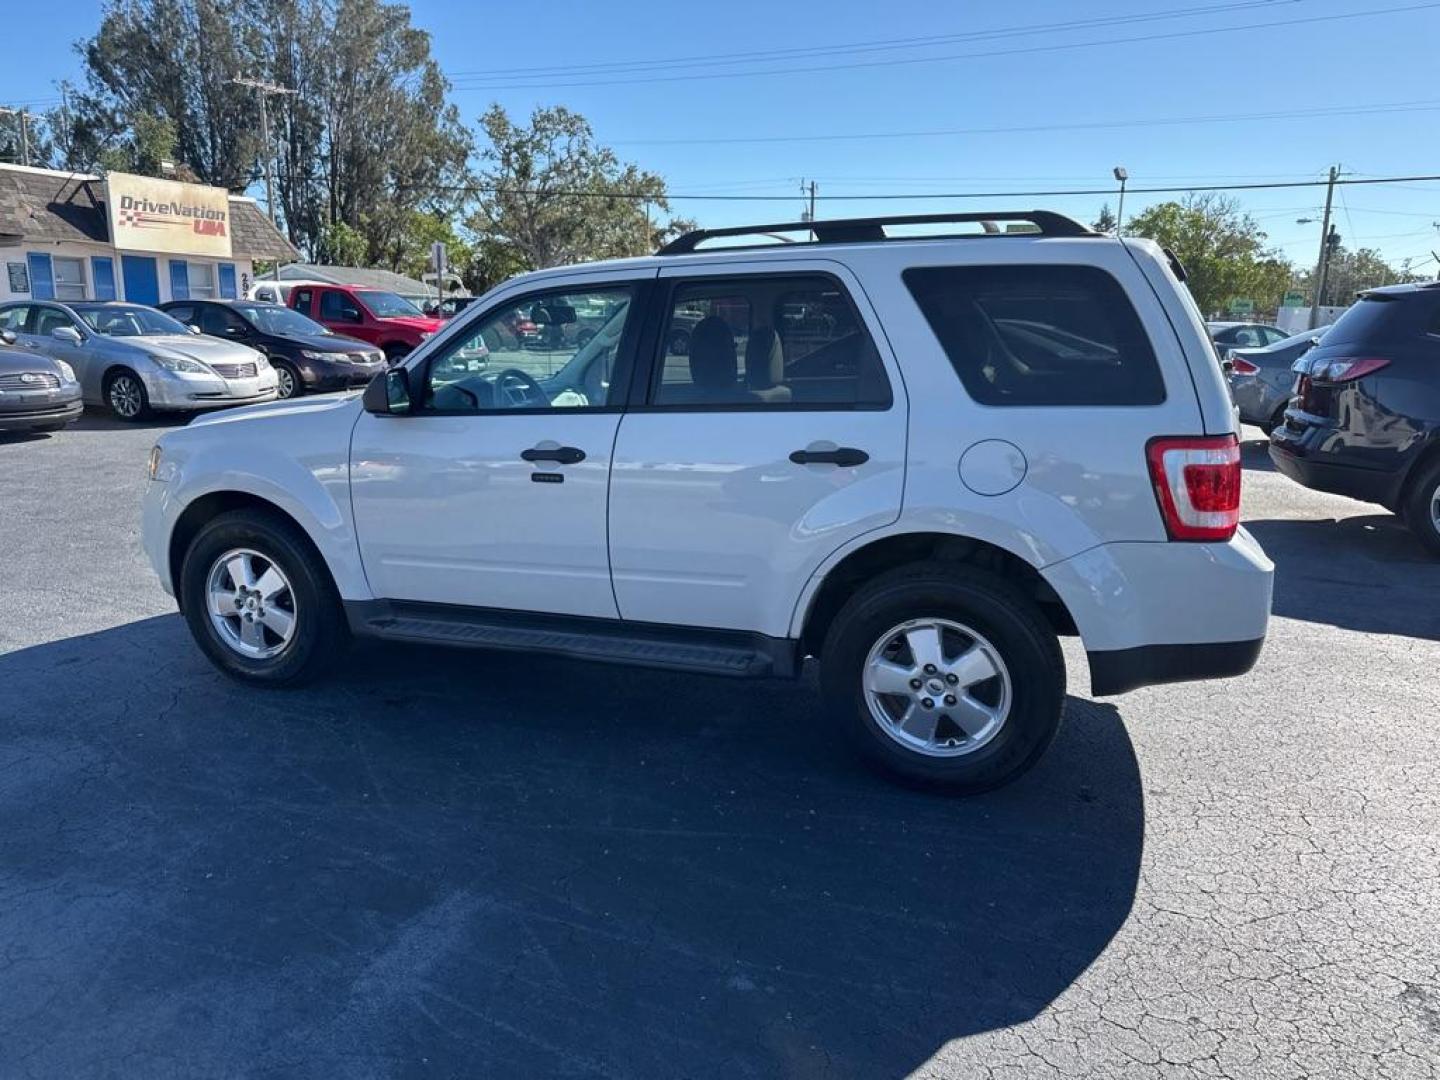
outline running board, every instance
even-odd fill
[[[434,604],[369,601],[344,603],[352,632],[358,636],[401,642],[541,653],[569,658],[737,677],[793,676],[798,670],[796,642],[743,632],[487,609],[474,609]]]

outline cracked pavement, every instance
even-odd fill
[[[1257,670],[1239,681],[1154,688],[1091,702],[1081,651],[1067,643],[1071,695],[1062,733],[1042,764],[1015,786],[974,800],[937,798],[896,788],[861,769],[833,739],[808,681],[743,683],[520,657],[365,647],[342,677],[306,691],[266,693],[235,687],[205,664],[138,551],[138,499],[153,431],[90,418],[56,437],[0,440],[0,1016],[0,1076],[792,1077],[1429,1078],[1440,1072],[1440,603],[1440,566],[1378,508],[1306,491],[1269,470],[1260,444],[1246,444],[1245,519],[1279,566],[1272,633]]]

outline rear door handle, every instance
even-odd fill
[[[814,449],[796,450],[789,455],[789,459],[796,464],[832,464],[842,467],[851,467],[865,464],[869,459],[869,455],[861,449],[849,447],[841,447],[834,449]]]
[[[586,459],[586,454],[578,448],[569,446],[547,447],[538,446],[522,451],[521,456],[526,462],[552,462],[564,465],[576,464]]]

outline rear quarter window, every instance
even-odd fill
[[[1360,297],[1337,321],[1324,332],[1323,344],[1327,347],[1390,339],[1394,337],[1406,315],[1405,306],[1413,301],[1381,296]]]
[[[1136,311],[1117,280],[1098,267],[1068,266],[983,266],[910,268],[903,273],[904,281],[970,396],[981,404],[999,406],[1147,406],[1165,401],[1165,388],[1154,350]]]

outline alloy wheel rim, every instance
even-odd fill
[[[115,412],[123,417],[129,418],[138,414],[140,408],[141,394],[139,387],[130,376],[120,375],[111,382],[110,395],[111,404]]]
[[[929,757],[950,758],[973,754],[995,739],[1006,723],[1013,700],[1013,683],[1007,667],[993,643],[969,626],[947,619],[925,618],[903,622],[880,636],[866,658],[862,678],[867,707],[879,730],[903,748]]]
[[[276,371],[278,389],[280,398],[290,398],[294,394],[296,386],[294,378],[284,366],[277,366]]]
[[[1432,493],[1430,504],[1430,514],[1432,526],[1438,534],[1440,531],[1440,485]]]
[[[294,640],[297,609],[293,590],[287,576],[274,560],[253,549],[238,548],[223,553],[213,562],[206,581],[206,605],[211,624],[222,642],[239,655],[252,660],[270,659],[282,653]]]

